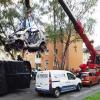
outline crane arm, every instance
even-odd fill
[[[91,63],[94,63],[95,61],[96,51],[93,46],[90,42],[87,36],[86,35],[85,33],[84,35],[84,29],[81,23],[79,22],[81,21],[76,21],[76,20],[69,9],[66,5],[63,0],[58,0],[58,1],[68,16],[69,18],[72,22],[77,33],[78,33],[85,44],[90,53],[91,57],[90,56]]]
[[[31,8],[30,5],[30,1],[29,0],[25,0],[25,5],[27,8]]]

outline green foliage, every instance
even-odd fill
[[[35,11],[38,15],[39,16],[35,18],[36,21],[34,22],[39,23],[42,25],[45,25],[46,29],[46,31],[48,34],[49,38],[53,41],[60,40],[58,39],[64,40],[65,36],[64,38],[65,33],[68,33],[73,32],[73,26],[70,22],[69,24],[69,20],[67,16],[60,5],[58,4],[58,0],[38,0],[39,2],[33,0],[34,4],[33,9],[33,13],[35,13]],[[92,31],[92,34],[94,30],[93,26],[95,25],[95,20],[90,17],[89,16],[87,20],[87,16],[91,15],[93,13],[95,5],[98,0],[64,0],[71,10],[74,16],[84,22],[86,32],[90,33],[90,35]],[[15,24],[14,21],[16,17],[17,19],[21,16],[20,15],[17,11],[16,8],[10,7],[14,4],[12,4],[12,0],[0,0],[0,4],[2,7],[0,9],[1,13],[0,14],[0,25],[1,23],[0,30],[0,35],[1,33],[5,35],[7,34],[9,29],[15,32],[16,26],[13,25]],[[45,16],[48,16],[49,21],[48,19],[47,23],[44,19],[44,21],[40,20]],[[21,0],[21,4],[23,1],[24,0]],[[70,26],[71,28],[72,31],[70,31]],[[67,35],[69,34],[65,34]],[[5,9],[2,9],[3,8]],[[67,42],[67,39],[66,40]]]
[[[95,20],[91,18],[87,18],[86,21],[87,23],[84,24],[86,32],[88,33],[89,32],[91,34],[95,33],[94,32],[94,27],[96,23],[96,21]]]
[[[7,6],[7,5],[12,3],[12,0],[0,0],[0,4]]]
[[[46,29],[46,31],[48,34],[48,38],[53,41],[56,41],[54,40],[58,38],[58,34],[54,34],[56,33],[52,30],[54,28],[52,26],[48,26]]]
[[[85,1],[81,1],[80,4],[83,4],[81,5],[87,8],[85,9],[95,6],[98,0],[83,0]]]
[[[18,12],[17,13],[16,9],[10,8],[7,10],[3,10],[3,13],[2,13],[6,20],[7,17],[8,19],[15,18],[19,18],[20,16]]]
[[[41,5],[39,4],[40,5],[36,8],[40,9],[40,11],[43,17],[43,15],[48,15],[49,18],[50,16],[49,24],[50,22],[50,25],[54,26],[52,27],[56,27],[57,31],[59,28],[59,32],[61,28],[65,30],[69,27],[67,26],[69,22],[68,23],[68,18],[65,13],[62,9],[58,3],[58,0],[39,0],[40,3],[41,1]],[[89,26],[86,26],[87,25],[89,24],[87,23],[91,23],[87,21],[90,21],[86,19],[86,16],[88,16],[92,14],[94,10],[94,6],[95,7],[98,0],[80,0],[82,1],[70,0],[71,1],[67,0],[65,1],[71,10],[71,11],[76,18],[83,20],[87,20],[83,22],[85,22],[85,23],[86,28]],[[93,24],[94,26],[95,22],[92,22],[91,26],[92,28],[86,29],[86,32],[88,31],[91,35],[91,29],[93,32],[92,26]],[[90,18],[87,19],[95,20],[94,19],[90,17]],[[44,22],[47,23],[49,22]],[[55,19],[55,22],[54,21]],[[55,26],[54,25],[55,23]]]
[[[5,42],[7,38],[9,32],[10,34],[15,31],[16,31],[15,21],[19,19],[20,15],[17,11],[16,6],[14,9],[14,6],[12,2],[12,0],[0,0],[0,6],[1,4],[0,13],[1,11],[0,16],[0,45],[4,46],[5,48]],[[14,60],[13,52],[12,50],[10,53],[9,51],[9,53]]]
[[[55,45],[54,49],[54,51],[56,47],[55,42],[56,41],[60,38],[60,39],[62,42],[62,44],[64,40],[66,40],[66,44],[64,50],[62,51],[64,51],[63,55],[64,61],[62,58],[62,63],[64,63],[63,66],[65,63],[65,59],[66,53],[68,46],[67,44],[70,44],[71,41],[75,42],[74,40],[70,40],[71,34],[74,33],[75,33],[75,34],[72,34],[76,36],[76,34],[76,33],[73,26],[72,23],[70,23],[69,19],[65,13],[62,8],[58,3],[58,0],[38,0],[41,2],[41,6],[39,3],[39,8],[42,15],[42,16],[46,14],[46,16],[47,14],[49,19],[48,22],[45,22],[45,25],[49,24],[49,26],[44,26],[48,28],[46,28],[46,32],[48,33],[49,37],[53,42],[54,40],[54,47]],[[64,1],[68,6],[72,13],[75,17],[75,18],[80,20],[82,22],[86,22],[82,24],[85,26],[85,31],[89,33],[89,34],[93,33],[94,29],[95,21],[94,19],[90,17],[94,10],[94,8],[96,4],[97,0],[64,0]],[[64,35],[68,35],[66,39],[65,39]],[[64,66],[61,67],[64,68]]]
[[[82,100],[100,100],[100,92],[98,92],[93,95],[87,97]]]
[[[9,8],[2,10],[0,17],[0,22],[1,26],[0,29],[1,33],[5,35],[6,34],[7,36],[9,29],[13,32],[14,30],[15,32],[16,26],[14,26],[15,22],[14,24],[15,17],[17,20],[20,16],[20,14],[16,11],[17,10],[12,8]]]

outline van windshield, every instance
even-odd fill
[[[82,73],[81,76],[84,77],[88,76],[90,74],[86,73]]]

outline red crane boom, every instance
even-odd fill
[[[83,71],[83,68],[85,72],[87,69],[87,68],[91,68],[89,69],[94,68],[100,68],[100,54],[98,54],[96,50],[95,50],[93,46],[86,35],[85,33],[84,35],[84,29],[81,23],[81,22],[76,20],[67,6],[64,2],[63,0],[58,0],[58,1],[68,16],[69,18],[72,22],[76,31],[79,35],[85,44],[87,48],[90,53],[91,56],[90,57],[87,63],[88,64],[81,64],[80,67]]]
[[[63,0],[58,0],[60,4],[68,16],[69,18],[72,22],[75,28],[75,29],[80,36],[83,41],[85,44],[91,55],[91,63],[94,63],[95,61],[95,57],[97,54],[97,53],[93,46],[90,42],[87,36],[86,35],[85,33],[84,35],[84,29],[80,21],[76,21],[76,20],[69,9],[65,4]]]

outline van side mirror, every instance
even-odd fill
[[[76,79],[76,76],[74,76],[74,79]]]

